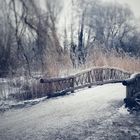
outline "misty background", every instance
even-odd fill
[[[68,1],[61,0],[39,0],[41,1],[33,0],[29,1],[21,0],[0,0],[0,18],[1,16],[0,25],[0,31],[1,35],[0,40],[0,76],[4,77],[8,75],[24,75],[33,76],[38,73],[47,77],[55,77],[69,74],[77,70],[100,66],[110,66],[124,69],[128,71],[135,72],[139,70],[140,64],[139,58],[140,56],[140,41],[139,6],[139,0],[120,1],[110,0],[66,0]]]
[[[123,80],[127,79],[134,73],[140,72],[140,0],[0,0],[0,126],[0,140],[17,139],[46,139],[50,140],[57,139],[68,139],[72,140],[77,139],[93,139],[97,140],[102,139],[120,139],[124,140],[133,139],[140,139],[140,120],[136,111],[140,109],[139,106],[139,74],[128,81]],[[124,106],[123,98],[127,95],[132,95],[129,100],[124,99],[125,103],[130,104],[130,114]],[[128,84],[127,90],[122,84]],[[61,97],[56,96],[68,95]],[[133,115],[131,111],[135,111]]]

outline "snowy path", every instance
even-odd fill
[[[83,90],[67,96],[50,99],[31,107],[27,107],[22,109],[8,111],[3,114],[0,114],[0,140],[123,140],[136,139],[136,140],[140,138],[140,121],[139,117],[136,117],[127,113],[127,111],[122,107],[123,101],[124,96],[125,98],[125,88],[120,84],[110,84],[106,85],[100,86],[94,88]]]

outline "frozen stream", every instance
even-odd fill
[[[125,88],[120,84],[109,84],[105,85],[96,87],[90,89],[86,89],[82,90],[70,95],[51,99],[42,102],[38,104],[31,107],[27,107],[20,109],[13,109],[0,114],[0,140],[140,140],[140,117],[135,115],[129,114],[123,106],[123,100],[125,96]]]

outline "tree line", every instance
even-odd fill
[[[28,1],[24,0],[0,0],[0,68],[0,76],[7,75],[8,72],[14,74],[19,73],[23,73],[31,76],[33,72],[41,72],[50,75],[52,71],[57,71],[57,69],[66,69],[69,67],[76,68],[86,64],[88,60],[87,58],[92,55],[91,50],[96,47],[101,47],[105,53],[109,53],[111,49],[115,49],[118,52],[123,51],[127,53],[131,56],[140,57],[140,32],[135,24],[135,20],[134,16],[132,12],[128,6],[121,5],[117,3],[115,5],[111,3],[104,3],[100,1],[90,0],[83,0],[71,1],[71,17],[77,22],[75,23],[71,20],[68,27],[65,26],[63,32],[64,37],[60,39],[58,31],[59,26],[58,25],[60,13],[63,8],[63,2],[58,0],[44,0],[45,6],[45,11],[36,0],[32,0]]]

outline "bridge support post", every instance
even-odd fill
[[[91,85],[91,71],[89,71],[88,74],[88,82],[89,84],[88,88],[89,88],[93,87]]]
[[[51,97],[53,93],[53,91],[52,82],[49,82],[49,91],[47,95],[49,96],[47,97]]]
[[[75,84],[74,80],[75,82],[75,77],[72,77],[71,86],[71,93],[74,93],[74,82]]]

